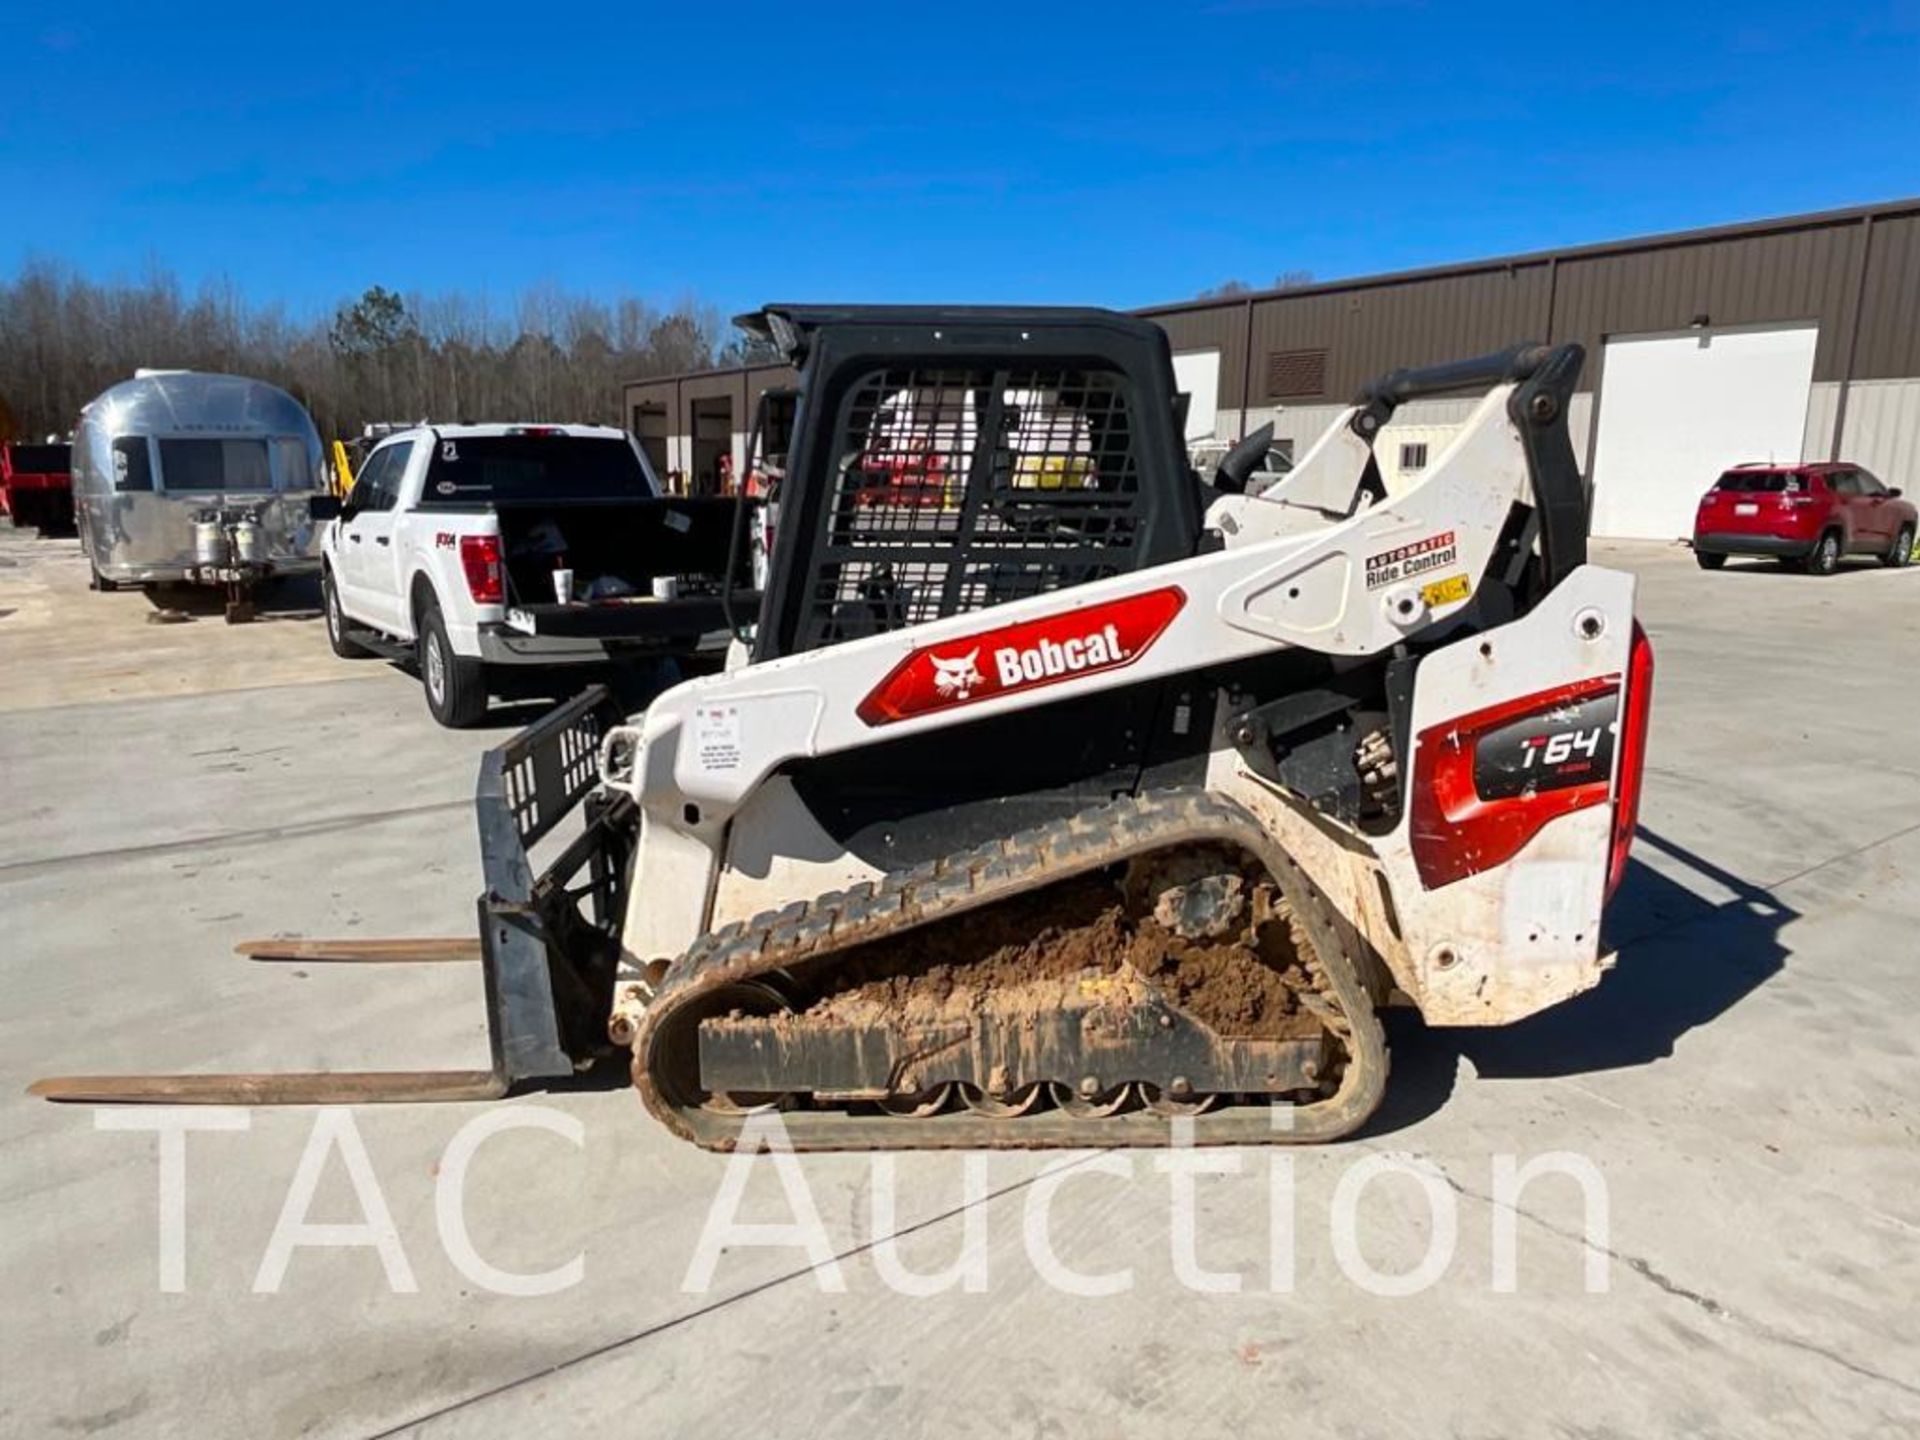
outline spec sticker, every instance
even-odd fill
[[[1471,589],[1468,576],[1462,572],[1430,582],[1421,588],[1420,595],[1423,602],[1430,608],[1437,608],[1468,599]]]
[[[457,443],[454,439],[443,439],[441,449],[441,458],[444,462],[457,463],[459,458],[458,454]]]
[[[1451,566],[1457,562],[1458,554],[1455,531],[1447,531],[1367,557],[1365,564],[1367,590],[1372,590]]]
[[[710,772],[737,770],[741,766],[740,714],[738,705],[696,706],[694,727],[695,757],[700,769]]]
[[[693,522],[691,517],[684,513],[677,510],[669,509],[663,514],[663,522],[668,528],[680,533],[684,534],[690,531]]]

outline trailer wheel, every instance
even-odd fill
[[[451,647],[437,604],[430,602],[421,610],[418,628],[417,659],[430,711],[438,722],[449,728],[470,728],[485,717],[488,701],[483,664],[478,660],[457,655]]]
[[[323,607],[330,648],[336,656],[349,659],[364,658],[372,653],[353,640],[348,631],[346,618],[341,608],[333,575],[329,567],[322,571],[321,583]]]

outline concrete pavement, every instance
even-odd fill
[[[1738,565],[1709,576],[1673,547],[1603,547],[1598,559],[1636,569],[1660,667],[1642,843],[1611,923],[1622,960],[1595,993],[1508,1031],[1441,1033],[1396,1016],[1392,1094],[1364,1139],[1335,1148],[1228,1155],[1239,1171],[1192,1180],[1197,1262],[1237,1293],[1199,1293],[1175,1273],[1175,1184],[1153,1157],[993,1156],[970,1208],[960,1156],[899,1156],[890,1179],[862,1157],[805,1157],[785,1175],[763,1157],[744,1170],[743,1217],[782,1222],[810,1200],[834,1262],[796,1248],[734,1245],[700,1294],[683,1289],[730,1163],[669,1140],[619,1087],[529,1095],[496,1106],[359,1107],[345,1139],[305,1111],[257,1111],[187,1140],[183,1289],[161,1289],[157,1141],[98,1128],[95,1110],[27,1100],[19,1087],[48,1071],[468,1065],[485,1054],[476,979],[458,966],[353,971],[247,965],[225,951],[241,935],[458,933],[470,927],[479,856],[466,805],[480,748],[508,734],[452,735],[431,724],[414,681],[380,662],[334,661],[316,620],[229,630],[214,619],[164,629],[168,651],[146,651],[140,596],[91,596],[33,542],[0,534],[1,742],[8,806],[0,825],[0,1054],[0,1250],[8,1279],[0,1431],[8,1434],[417,1436],[846,1431],[928,1434],[1718,1435],[1889,1434],[1920,1423],[1920,1063],[1913,1038],[1920,925],[1920,573],[1853,567],[1826,581]],[[309,1151],[319,1163],[312,1221],[358,1222],[372,1192],[393,1223],[377,1244],[292,1250],[275,1288],[271,1238],[304,1210],[299,1179]],[[1563,1151],[1587,1162],[1606,1203],[1605,1230],[1591,1229],[1577,1181],[1552,1174],[1500,1203],[1501,1167]],[[984,1293],[898,1294],[890,1263],[937,1271],[972,1234],[986,1263]],[[506,1296],[475,1280],[475,1261],[524,1275],[580,1264],[578,1282],[552,1295]],[[443,1200],[465,1125],[526,1121],[479,1144],[451,1230]],[[1414,1271],[1450,1220],[1455,1239],[1431,1285],[1395,1298],[1364,1279]],[[1045,1278],[1054,1263],[1085,1277],[1132,1271],[1119,1294],[1073,1296]],[[898,1253],[872,1247],[875,1185],[897,1197]],[[29,631],[4,596],[38,572],[45,609]],[[1403,1155],[1407,1165],[1355,1190],[1356,1167]],[[1358,1192],[1353,1252],[1333,1218]]]

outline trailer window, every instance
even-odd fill
[[[435,443],[420,502],[423,507],[456,507],[507,501],[533,500],[649,498],[654,492],[635,450],[625,438],[547,435],[441,436]]]
[[[316,488],[308,450],[301,439],[289,436],[276,438],[272,441],[274,470],[278,477],[280,489],[284,491],[307,491]]]
[[[112,445],[115,489],[124,492],[149,492],[154,490],[148,439],[143,436],[124,436],[114,440]]]
[[[269,491],[273,489],[265,439],[159,439],[162,484],[166,490],[176,492],[212,490],[241,491]]]

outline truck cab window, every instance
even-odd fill
[[[114,440],[112,445],[114,486],[116,490],[124,492],[150,492],[154,489],[148,439],[144,436],[124,436]]]
[[[400,491],[414,447],[412,440],[392,445],[385,453],[387,461],[377,480],[377,493],[372,508],[388,512],[396,508]]]
[[[379,508],[376,498],[379,477],[389,464],[393,452],[390,448],[375,452],[361,469],[352,486],[347,502],[355,511],[370,512]]]

